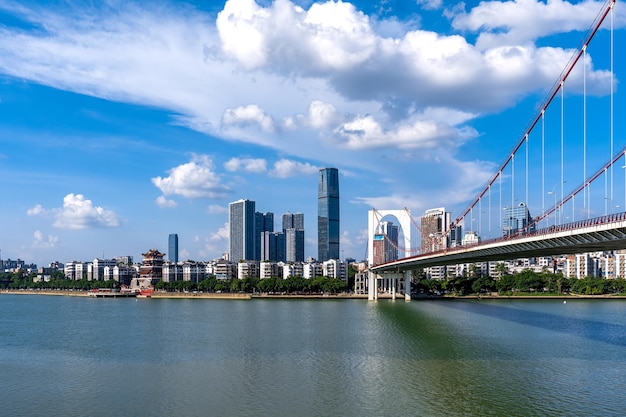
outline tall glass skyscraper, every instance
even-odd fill
[[[262,254],[263,250],[264,241],[263,234],[266,232],[274,232],[274,214],[270,212],[261,213],[256,211],[255,216],[256,223],[255,224],[255,234],[256,238],[255,247],[255,260],[263,260]]]
[[[176,234],[171,234],[169,235],[168,244],[168,259],[172,262],[178,263],[179,259],[178,258],[178,235]]]
[[[243,199],[229,204],[229,249],[230,259],[233,263],[242,260],[254,260],[256,256],[255,245],[256,247],[255,222],[256,218],[255,213],[255,202],[251,200]]]
[[[502,221],[502,226],[503,236],[509,236],[520,232],[527,233],[535,230],[535,225],[532,220],[533,220],[525,203],[521,202],[518,206],[510,207],[506,207],[504,210],[504,217]]]
[[[318,261],[325,261],[331,259],[340,259],[340,220],[339,187],[338,170],[335,168],[324,168],[319,171],[318,196]]]

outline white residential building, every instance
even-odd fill
[[[340,279],[347,282],[348,276],[347,263],[337,259],[331,259],[323,262],[323,276],[335,278]]]

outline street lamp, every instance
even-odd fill
[[[554,199],[554,207],[553,205],[554,213],[554,224],[556,227],[557,223],[557,219],[556,200],[556,192],[552,191],[550,191],[546,193],[548,194],[546,195],[553,195]]]

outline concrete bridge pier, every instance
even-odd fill
[[[368,270],[368,299],[369,301],[373,301],[377,300],[377,274],[370,270],[369,272]]]
[[[410,271],[405,271],[404,274],[405,283],[404,287],[405,291],[405,301],[411,301],[411,275]]]
[[[382,282],[383,290],[391,295],[391,299],[394,300],[397,298],[398,286],[399,281],[404,278],[404,297],[405,301],[411,301],[410,292],[410,271],[391,273],[386,273],[382,275],[376,273],[370,270],[368,273],[368,301],[376,301],[378,298],[378,288],[379,280]]]

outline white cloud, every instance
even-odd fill
[[[49,249],[56,247],[58,240],[57,236],[50,235],[46,236],[40,231],[36,230],[33,234],[34,240],[31,246],[32,248]]]
[[[468,139],[477,135],[473,129],[465,128],[456,129],[443,123],[432,120],[414,120],[411,124],[401,125],[393,130],[386,130],[372,115],[355,118],[349,122],[343,124],[337,131],[343,145],[351,149],[384,148],[394,146],[403,149],[430,149],[446,147],[456,147]]]
[[[256,173],[260,173],[265,172],[267,168],[266,165],[267,164],[265,159],[243,158],[232,158],[224,164],[225,169],[232,172],[244,171],[249,172]]]
[[[349,68],[358,65],[371,57],[375,50],[376,38],[369,24],[367,16],[356,10],[352,4],[345,2],[336,2],[314,3],[307,11],[286,0],[277,0],[268,8],[262,7],[250,0],[228,0],[219,15],[216,23],[224,52],[233,57],[248,70],[280,62],[286,72],[292,71],[313,74],[323,71]]]
[[[488,48],[500,45],[511,45],[520,44],[557,33],[566,33],[572,31],[578,31],[585,32],[590,27],[591,17],[595,17],[605,2],[585,0],[576,4],[561,0],[554,0],[546,2],[530,0],[506,1],[508,2],[490,1],[482,2],[467,13],[463,12],[454,16],[452,23],[454,28],[461,30],[470,30],[474,32],[486,31],[481,33],[477,44],[482,49]]]
[[[221,227],[216,231],[206,238],[204,242],[204,247],[199,252],[199,256],[204,258],[209,257],[220,257],[224,252],[228,250],[229,234],[229,223],[225,222],[223,227]]]
[[[172,208],[177,206],[177,205],[176,201],[169,199],[168,199],[164,196],[162,195],[158,197],[155,201],[157,205],[158,206],[162,208]]]
[[[327,1],[301,7],[287,0],[256,2],[252,0],[228,0],[217,19],[194,8],[114,2],[93,14],[91,9],[49,7],[33,1],[17,18],[40,30],[28,32],[9,26],[0,27],[0,73],[46,86],[112,100],[152,106],[175,113],[174,122],[210,135],[211,139],[248,143],[275,150],[285,159],[275,164],[268,174],[279,178],[314,173],[317,160],[354,170],[361,177],[372,173],[371,189],[360,189],[364,200],[377,204],[421,207],[448,194],[457,202],[479,184],[489,166],[457,151],[461,145],[478,135],[470,124],[489,112],[497,113],[552,85],[571,56],[571,50],[534,44],[537,37],[573,29],[562,24],[562,15],[584,29],[600,7],[598,2],[583,1],[572,5],[561,0],[541,1],[482,2],[471,10],[447,10],[457,30],[448,28],[440,34],[417,26],[371,20],[348,2]],[[172,168],[165,177],[151,178],[163,194],[158,201],[168,203],[168,196],[220,198],[230,193],[207,156]],[[587,90],[604,94],[613,80],[607,72],[593,67],[591,57],[595,52],[591,47],[587,59]],[[414,178],[437,178],[432,184],[440,189],[441,197],[429,190],[420,190]],[[239,159],[228,162],[224,169],[248,169],[252,166]],[[581,78],[575,70],[567,94],[575,94]],[[394,178],[393,188],[375,188],[383,178]],[[420,0],[424,7],[440,6],[436,0]],[[32,207],[28,215],[46,214],[42,207]],[[625,24],[620,10],[616,15],[617,26]],[[557,41],[558,35],[542,41],[542,45]],[[372,199],[388,191],[385,201]],[[443,163],[432,162],[442,156]]]
[[[213,161],[207,155],[198,155],[193,157],[191,161],[168,170],[169,176],[165,177],[156,177],[151,179],[152,183],[161,190],[164,196],[171,195],[178,195],[188,198],[220,198],[224,196],[229,192],[228,188],[220,183],[220,178],[214,171]]]
[[[57,228],[66,229],[80,229],[100,227],[117,227],[120,223],[115,213],[98,206],[94,206],[91,200],[87,199],[81,194],[74,194],[72,193],[65,196],[63,200],[63,205],[61,208],[45,209],[39,204],[27,211],[27,215],[31,216],[36,215],[52,216],[54,219],[53,226]]]
[[[274,164],[274,168],[270,172],[270,176],[281,178],[286,178],[295,176],[304,175],[316,174],[320,168],[312,165],[308,163],[303,163],[295,161],[285,159],[281,159]]]
[[[94,227],[115,227],[119,226],[119,222],[114,212],[98,206],[94,206],[91,200],[86,199],[82,194],[69,194],[64,197],[63,203],[63,207],[57,216],[53,226],[58,228],[73,229],[80,229]]]
[[[311,102],[308,111],[308,115],[309,125],[315,129],[328,128],[334,128],[342,119],[337,110],[332,104],[323,102],[319,100],[315,100]]]
[[[29,216],[38,215],[44,213],[45,210],[43,208],[40,204],[38,204],[32,208],[27,210],[27,215]]]
[[[420,4],[426,10],[436,10],[441,8],[442,6],[443,0],[417,0],[417,4]]]
[[[348,120],[365,124],[364,115],[369,115],[385,136],[408,128],[447,140],[429,142],[433,153],[455,141],[465,141],[446,119],[416,119],[428,107],[466,114],[468,123],[486,111],[501,111],[528,94],[551,86],[570,56],[571,51],[503,40],[490,46],[475,46],[460,35],[446,35],[405,27],[392,37],[375,32],[378,25],[348,2],[313,3],[307,10],[287,0],[278,0],[265,7],[251,0],[228,0],[214,22],[211,16],[192,8],[176,8],[161,4],[145,8],[139,4],[121,2],[103,10],[47,8],[39,5],[14,9],[21,19],[45,30],[25,32],[6,27],[0,29],[0,72],[48,86],[114,100],[161,107],[176,113],[176,122],[225,140],[249,142],[271,148],[293,157],[324,160],[333,155],[337,161],[348,159],[333,150],[347,142],[328,140],[334,129]],[[547,3],[527,0],[507,3],[484,2],[469,11],[448,11],[458,28],[472,32],[486,30],[488,35],[520,31],[541,13],[541,30],[560,31],[562,18],[555,11],[563,10],[575,22],[588,21],[588,10],[599,10],[598,3],[586,1],[573,6],[559,0]],[[606,72],[594,70],[589,63],[588,91],[606,92],[612,80]],[[349,149],[377,149],[376,140],[351,137]],[[387,146],[405,149],[408,141],[392,136]],[[436,7],[437,1],[423,0],[421,4]],[[496,16],[501,9],[510,19]],[[321,137],[326,146],[318,146]]]
[[[259,106],[254,104],[252,105],[240,106],[234,109],[226,109],[222,118],[222,122],[226,127],[231,126],[258,126],[263,132],[270,133],[274,131],[274,123],[271,117],[266,114]]]

